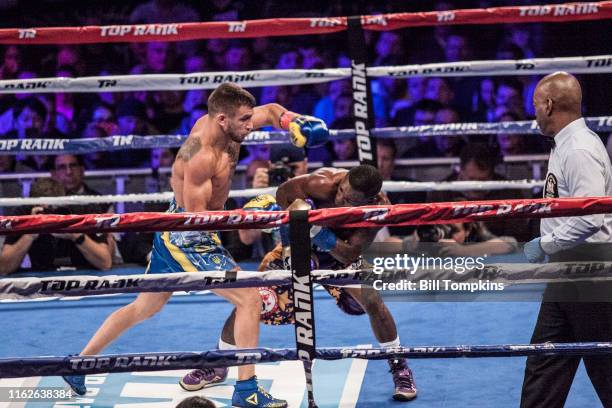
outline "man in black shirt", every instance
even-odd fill
[[[0,274],[5,275],[15,272],[21,266],[30,267],[34,270],[49,270],[64,266],[80,268],[92,268],[107,270],[112,266],[112,252],[114,248],[114,242],[108,234],[56,233],[49,234],[38,234],[8,235],[0,253]],[[30,207],[20,207],[15,210],[14,215],[61,214],[96,213],[96,208],[88,205],[68,207],[56,207],[45,205]],[[64,190],[60,183],[52,179],[45,178],[36,180],[31,187],[31,197],[47,197],[64,195]]]

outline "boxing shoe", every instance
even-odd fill
[[[76,375],[74,376],[63,376],[64,381],[66,382],[75,393],[81,396],[85,395],[87,391],[85,384],[85,375]]]
[[[228,367],[220,367],[218,368],[211,368],[197,369],[193,370],[184,376],[179,382],[180,386],[187,391],[197,391],[209,385],[220,383],[226,380],[228,373]]]
[[[409,401],[417,397],[417,391],[411,370],[408,366],[405,359],[394,359],[388,361],[391,371],[395,388],[393,399],[399,401]]]
[[[232,406],[240,408],[286,408],[288,405],[287,401],[278,399],[275,398],[258,385],[256,375],[247,380],[237,381],[232,398]]]

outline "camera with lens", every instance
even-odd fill
[[[432,243],[436,243],[443,239],[452,239],[453,232],[450,225],[440,224],[442,225],[429,225],[419,226],[417,229],[417,233],[421,242]]]
[[[293,169],[287,162],[283,161],[277,161],[271,165],[268,174],[268,178],[269,186],[278,186],[294,176]]]

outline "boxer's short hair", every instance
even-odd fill
[[[360,165],[353,168],[348,173],[350,187],[362,193],[367,197],[374,197],[379,193],[382,187],[383,181],[378,169],[370,165]]]
[[[255,107],[256,102],[254,96],[249,92],[236,84],[230,83],[223,83],[212,92],[208,99],[208,108],[209,114],[213,115],[223,113],[232,116],[239,107],[246,106],[250,108]]]

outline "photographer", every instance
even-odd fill
[[[251,188],[262,188],[278,186],[290,178],[297,176],[302,175],[307,173],[307,159],[304,150],[288,144],[277,144],[271,146],[270,157],[270,162],[267,167],[261,167],[256,169]]]
[[[276,144],[270,146],[270,161],[259,163],[263,166],[255,168],[249,188],[265,188],[278,186],[290,178],[307,173],[307,160],[304,150],[289,144]],[[263,256],[269,250],[273,248],[276,244],[272,235],[267,233],[262,234],[262,230],[255,229],[253,230],[223,231],[221,235],[223,243],[237,260]],[[231,199],[225,204],[228,210],[240,207]],[[254,162],[250,164],[259,164]]]
[[[16,271],[20,266],[37,270],[50,270],[64,266],[83,268],[109,269],[112,265],[111,250],[108,234],[56,233],[49,234],[38,234],[8,235],[0,253],[0,275],[7,275]],[[57,181],[46,177],[35,181],[31,186],[30,197],[51,197],[64,195],[64,187]],[[13,215],[61,214],[66,215],[74,212],[68,207],[54,207],[47,205],[41,205],[32,207],[18,207]]]

